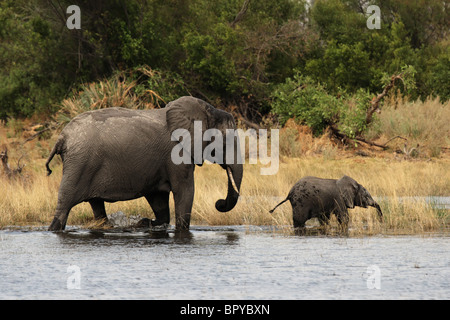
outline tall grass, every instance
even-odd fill
[[[260,165],[245,164],[240,200],[231,212],[222,213],[215,209],[215,202],[226,197],[227,179],[225,171],[217,165],[205,165],[195,171],[196,189],[192,214],[192,224],[221,225],[271,225],[291,230],[292,220],[292,210],[288,201],[273,214],[268,211],[286,197],[291,187],[303,176],[311,175],[326,178],[339,178],[345,174],[352,177],[365,187],[374,197],[378,197],[385,220],[382,224],[377,221],[375,208],[350,210],[350,232],[355,234],[394,233],[415,233],[441,230],[448,226],[449,210],[437,210],[424,201],[403,201],[401,197],[428,196],[450,196],[450,160],[442,155],[449,144],[450,130],[448,123],[450,108],[449,102],[442,104],[437,99],[424,101],[410,102],[400,99],[393,99],[387,103],[374,126],[368,133],[367,138],[387,141],[397,136],[407,139],[392,140],[388,145],[395,149],[403,148],[410,158],[412,147],[418,150],[417,160],[413,161],[402,161],[384,154],[382,158],[349,157],[325,136],[314,138],[309,128],[288,123],[280,132],[280,151],[282,155],[278,174],[270,176],[260,176]],[[33,140],[24,145],[20,143],[19,125],[11,134],[12,128],[0,127],[0,143],[9,146],[10,164],[17,163],[17,159],[25,155],[21,162],[27,164],[23,172],[25,179],[10,181],[0,173],[0,228],[12,225],[47,225],[51,222],[56,206],[59,185],[62,175],[61,162],[57,156],[52,162],[53,174],[47,178],[45,171],[45,159],[55,140],[56,135],[47,140]],[[120,75],[104,82],[85,85],[82,91],[70,99],[65,100],[60,115],[69,119],[84,111],[112,106],[153,108],[152,99],[139,99],[134,92],[135,83]],[[139,214],[143,217],[153,218],[153,213],[144,198],[136,200],[106,204],[107,213],[122,211],[129,215]],[[73,208],[68,221],[69,225],[92,226],[93,216],[90,205],[83,203]],[[171,223],[174,224],[174,203],[171,197]],[[441,156],[431,161],[422,157]],[[333,220],[330,227],[334,228],[337,222]]]
[[[370,139],[378,139],[385,142],[391,140],[388,144],[388,146],[409,157],[436,157],[440,156],[443,150],[450,148],[450,100],[444,103],[440,103],[439,98],[429,98],[424,101],[417,100],[412,102],[400,97],[392,97],[383,108],[382,112],[378,115],[378,119],[369,130],[366,136]],[[396,137],[400,137],[398,139],[390,140]]]
[[[450,164],[448,160],[412,162],[401,162],[384,159],[352,159],[326,160],[320,157],[296,159],[286,159],[281,163],[279,173],[273,176],[260,176],[260,165],[245,164],[240,200],[232,211],[223,213],[215,209],[215,201],[226,197],[227,179],[225,171],[217,165],[206,164],[195,172],[196,189],[192,214],[192,224],[201,225],[270,225],[292,231],[292,210],[288,201],[280,207],[272,214],[268,213],[277,203],[284,199],[295,182],[303,176],[312,175],[328,178],[339,178],[345,174],[350,175],[369,190],[372,195],[378,199],[384,214],[384,223],[378,223],[375,208],[350,210],[350,233],[357,235],[385,233],[389,234],[430,232],[446,229],[450,213],[444,210],[438,211],[424,201],[403,201],[402,196],[450,195]],[[59,185],[62,176],[61,164],[54,165],[54,172],[50,177],[45,176],[44,166],[45,158],[34,162],[34,167],[27,169],[31,178],[26,184],[19,181],[8,181],[3,175],[0,179],[2,190],[0,197],[0,227],[15,225],[31,225],[46,226],[51,222],[55,210]],[[106,204],[107,213],[122,211],[129,215],[139,214],[143,217],[153,218],[153,212],[144,198],[136,200]],[[82,225],[89,228],[93,221],[93,215],[90,207],[86,202],[73,208],[69,216],[68,225]],[[171,196],[171,223],[174,224],[174,204]],[[337,222],[333,218],[329,228],[337,227]],[[309,225],[318,224],[310,220]]]
[[[291,187],[303,176],[312,175],[327,178],[339,178],[345,174],[350,175],[369,190],[372,195],[378,199],[384,214],[384,223],[379,223],[375,208],[358,208],[350,210],[350,230],[352,234],[397,233],[420,233],[445,229],[449,218],[448,211],[435,209],[422,197],[428,195],[450,195],[450,189],[450,163],[447,159],[434,162],[395,162],[385,159],[350,159],[328,160],[320,157],[310,158],[288,159],[281,163],[279,173],[274,176],[260,176],[258,165],[246,165],[242,185],[241,198],[233,211],[226,213],[219,213],[214,210],[214,200],[225,195],[226,177],[222,169],[209,166],[196,170],[197,192],[194,204],[193,220],[198,223],[219,224],[248,224],[286,226],[292,225],[292,210],[288,201],[271,214],[267,212],[286,197]],[[406,201],[403,197],[418,196],[420,200]],[[332,218],[331,226],[336,228],[337,222]],[[209,184],[211,175],[215,183]],[[211,189],[215,192],[200,192]]]

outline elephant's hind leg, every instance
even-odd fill
[[[79,203],[74,195],[70,190],[73,190],[73,188],[69,188],[68,185],[67,180],[63,177],[60,188],[58,194],[58,200],[54,218],[48,229],[50,231],[61,231],[65,229],[69,213],[72,207]]]
[[[84,194],[76,187],[79,183],[79,177],[75,175],[64,175],[64,172],[63,175],[58,193],[58,198],[57,205],[54,218],[48,230],[51,231],[61,231],[65,229],[69,213],[72,208],[83,201],[84,201],[82,194]]]
[[[90,204],[94,214],[95,219],[98,220],[103,220],[106,224],[108,220],[105,208],[104,202],[102,199],[96,198],[94,199],[89,200],[89,204]]]
[[[48,231],[61,231],[65,229],[68,217],[70,211],[73,206],[66,205],[58,201],[58,203],[54,217],[52,222],[49,227]]]
[[[155,192],[148,195],[146,197],[147,200],[154,212],[155,216],[155,220],[151,221],[152,226],[158,226],[170,223],[170,219],[169,196],[169,192],[158,191],[160,192]]]
[[[293,225],[295,229],[302,228],[304,228],[306,222],[309,218],[309,210],[301,205],[294,201],[292,203],[291,201],[293,213]]]

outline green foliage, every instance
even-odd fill
[[[281,84],[274,89],[272,107],[273,112],[279,116],[279,119],[282,125],[290,118],[294,118],[299,123],[303,123],[311,127],[315,134],[320,134],[328,126],[336,122],[342,107],[342,101],[336,97],[329,94],[323,86],[314,82],[311,78],[302,76],[297,74],[292,78],[287,78],[285,83]]]
[[[2,2],[0,6],[0,63],[1,67],[0,72],[0,118],[5,118],[10,115],[30,116],[36,112],[46,112],[50,106],[58,100],[58,96],[70,85],[70,80],[56,71],[61,62],[57,55],[59,48],[49,23],[38,17],[26,19],[15,14],[12,2]]]
[[[197,86],[203,84],[209,91],[213,91],[222,94],[234,94],[239,85],[236,68],[233,60],[237,46],[237,39],[236,34],[230,26],[223,23],[219,23],[211,30],[211,34],[200,34],[196,31],[191,31],[186,34],[182,43],[183,48],[186,53],[186,59],[181,65],[185,74],[191,74],[191,79],[197,82]]]
[[[48,0],[5,0],[0,3],[0,118],[31,116],[35,113],[55,113],[74,88],[84,89],[87,84],[113,78],[117,72],[131,72],[129,78],[136,82],[133,90],[138,96],[145,95],[162,104],[184,94],[198,96],[221,106],[236,105],[244,116],[256,121],[272,109],[284,120],[294,116],[311,125],[317,133],[331,123],[339,124],[347,133],[364,131],[359,123],[366,106],[367,97],[379,93],[385,84],[386,77],[400,72],[405,65],[411,65],[416,72],[413,85],[399,85],[401,92],[411,97],[424,99],[431,94],[440,96],[443,101],[450,99],[449,84],[448,7],[445,1],[372,0],[381,10],[381,30],[366,28],[365,0],[318,0],[307,10],[306,1],[232,0],[132,0],[128,1]],[[70,30],[65,27],[66,8],[74,3],[81,8],[81,30]],[[308,84],[298,92],[291,87]],[[284,100],[293,102],[292,107],[281,104]],[[143,70],[151,70],[151,76]],[[272,98],[276,106],[271,107]]]
[[[374,73],[371,69],[370,60],[370,56],[368,52],[364,50],[364,44],[360,43],[352,44],[338,43],[334,40],[330,40],[323,56],[319,59],[315,59],[308,61],[305,70],[306,74],[309,74],[319,81],[326,84],[329,89],[333,92],[338,92],[342,89],[352,91],[362,88],[370,88],[371,81],[374,77]]]
[[[273,93],[272,111],[279,116],[279,121],[283,124],[290,118],[294,118],[297,123],[308,125],[316,135],[321,134],[327,127],[332,126],[348,136],[353,138],[358,134],[366,130],[366,115],[372,95],[369,91],[362,89],[351,95],[342,95],[339,97],[329,94],[324,86],[307,77],[296,74],[293,79],[288,78],[285,83],[278,85]]]
[[[354,138],[361,133],[366,131],[367,127],[366,118],[367,111],[369,107],[369,103],[373,96],[368,90],[363,89],[359,89],[356,93],[346,98],[340,110],[338,125],[339,130],[350,138]]]
[[[334,0],[329,0],[325,1],[317,1],[311,10],[310,15],[322,38],[327,41],[334,40],[339,43],[355,43],[360,41],[365,32],[366,26],[366,21],[365,17],[354,10],[346,3],[348,1]]]
[[[440,97],[442,101],[450,100],[450,86],[449,82],[450,76],[450,48],[448,45],[445,51],[438,55],[435,64],[431,68],[431,74],[428,81],[428,85],[433,88],[433,94]]]

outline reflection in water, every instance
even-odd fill
[[[238,244],[239,239],[239,235],[237,233],[227,232],[225,234],[227,242],[227,244]]]
[[[84,229],[73,229],[55,233],[62,243],[68,245],[99,245],[110,246],[119,245],[140,246],[147,245],[149,246],[161,244],[179,244],[184,245],[197,244],[230,244],[228,245],[238,244],[239,240],[239,234],[230,230],[230,228],[216,228],[209,227],[205,228],[199,228],[195,230],[197,233],[196,237],[191,231],[178,231],[171,229],[160,231],[152,231],[146,228],[140,229],[128,229],[122,228],[82,230]],[[210,237],[203,239],[202,235],[206,235],[210,231],[214,231],[221,235],[225,236],[225,243],[224,242],[224,237]]]
[[[308,226],[301,228],[293,228],[293,234],[297,236],[306,236],[310,237],[315,236],[342,237],[348,237],[349,235],[349,230],[340,226],[334,226],[326,225],[324,226]]]

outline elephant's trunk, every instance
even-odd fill
[[[226,212],[232,210],[235,206],[237,202],[239,197],[239,193],[243,175],[243,164],[232,164],[230,165],[226,165],[223,167],[227,170],[228,184],[228,188],[227,195],[226,199],[221,199],[217,201],[215,205],[217,210],[221,212]]]
[[[375,209],[376,208],[378,215],[379,221],[382,222],[383,220],[383,215],[380,207],[374,200],[374,204],[372,205]]]

